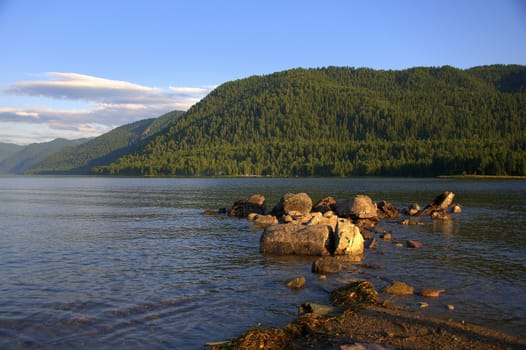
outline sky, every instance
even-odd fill
[[[389,70],[398,70],[418,66],[452,66],[463,69],[488,64],[526,64],[526,0],[248,0],[0,0],[0,141],[22,145],[49,141],[59,137],[70,139],[97,136],[121,125],[148,118],[154,118],[172,110],[187,110],[216,87],[228,81],[300,67],[350,66]]]

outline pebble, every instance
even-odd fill
[[[446,291],[444,289],[428,288],[423,288],[418,294],[425,297],[438,297],[440,294],[441,293]]]
[[[429,306],[429,304],[425,302],[419,302],[419,306],[422,308],[425,308]]]
[[[423,247],[423,243],[419,241],[415,240],[407,240],[406,245],[410,248],[419,248]]]
[[[295,278],[290,281],[287,283],[287,287],[291,288],[292,289],[303,289],[306,283],[306,279],[304,276],[300,276],[300,277]]]
[[[452,310],[451,311],[455,309],[455,306],[451,304],[447,305],[448,310]]]

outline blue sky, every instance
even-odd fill
[[[450,65],[460,68],[491,64],[526,64],[526,0],[415,0],[411,1],[395,0],[257,1],[101,0],[0,0],[0,68],[0,141],[22,144],[47,141],[57,137],[74,138],[96,136],[117,126],[145,118],[155,117],[174,109],[186,110],[215,87],[227,81],[299,67],[348,66],[381,69],[403,69],[415,66],[435,66]]]

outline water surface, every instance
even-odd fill
[[[298,305],[306,301],[328,303],[328,291],[352,278],[369,277],[379,289],[391,280],[403,280],[416,288],[439,287],[448,290],[439,299],[425,299],[430,305],[426,312],[495,328],[517,335],[526,333],[526,307],[523,302],[526,285],[526,181],[489,181],[438,179],[259,179],[160,179],[81,177],[1,177],[0,185],[0,348],[136,348],[201,349],[206,342],[228,339],[259,323],[268,326],[282,326],[296,317]],[[455,192],[465,211],[449,222],[425,220],[422,226],[403,226],[393,222],[382,222],[378,229],[391,231],[395,240],[417,239],[425,243],[422,249],[397,248],[392,243],[380,241],[378,248],[366,252],[364,262],[381,266],[379,270],[346,271],[322,281],[310,273],[311,258],[275,258],[262,256],[258,250],[261,231],[253,228],[247,221],[220,216],[202,216],[203,210],[230,206],[236,200],[257,192],[266,196],[269,209],[287,192],[307,192],[315,201],[327,195],[342,199],[366,192],[376,201],[387,199],[400,208],[415,202],[424,205],[446,189]],[[284,284],[298,275],[307,276],[307,288],[297,292],[290,291]],[[412,297],[392,300],[400,305],[415,306],[424,298]],[[455,311],[447,311],[447,304],[455,305]]]

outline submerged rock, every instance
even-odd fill
[[[328,257],[322,257],[315,260],[312,265],[312,272],[315,273],[323,274],[340,272],[341,271],[343,267],[341,263],[336,259],[333,257]]]
[[[300,276],[293,279],[287,283],[287,287],[291,288],[292,289],[303,289],[306,283],[306,279],[304,276]]]
[[[394,295],[413,295],[414,291],[413,287],[403,282],[397,281],[396,281],[391,284],[387,286],[383,289],[383,292],[386,293]]]
[[[439,297],[440,293],[441,293],[446,291],[444,289],[432,288],[425,288],[418,292],[418,294],[424,297]]]
[[[406,244],[408,248],[419,248],[423,247],[423,243],[419,241],[415,240],[407,240]]]

